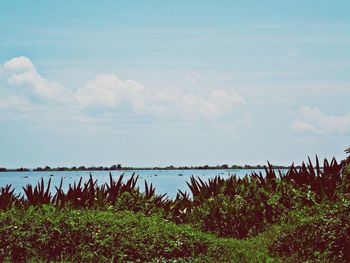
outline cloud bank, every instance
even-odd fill
[[[22,56],[11,59],[3,64],[3,70],[5,78],[0,78],[1,83],[0,90],[0,111],[8,113],[22,111],[44,116],[58,109],[61,116],[67,115],[70,119],[75,114],[74,120],[101,118],[106,115],[110,117],[116,115],[147,115],[158,118],[168,119],[213,121],[222,118],[233,117],[236,109],[241,106],[246,104],[245,98],[236,92],[219,89],[213,89],[205,93],[185,92],[175,89],[164,88],[160,89],[150,88],[132,79],[124,80],[113,74],[100,73],[75,90],[71,90],[54,81],[48,79],[41,75],[29,58]]]

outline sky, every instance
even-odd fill
[[[267,160],[274,164],[288,165],[294,162],[298,164],[310,157],[345,159],[344,151],[350,144],[350,1],[263,1],[195,1],[6,1],[0,1],[0,167],[74,166],[83,165],[163,166],[170,165],[266,164]]]

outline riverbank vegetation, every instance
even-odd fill
[[[55,193],[50,193],[50,180],[45,184],[43,180],[35,186],[27,185],[24,189],[24,195],[16,195],[10,185],[0,189],[0,259],[16,262],[22,261],[117,262],[262,262],[350,262],[350,172],[349,159],[340,162],[324,160],[321,165],[316,157],[314,165],[310,159],[297,168],[293,164],[286,173],[277,172],[269,163],[264,172],[250,174],[242,179],[234,176],[227,179],[216,177],[207,181],[192,177],[188,184],[190,193],[179,191],[175,199],[169,199],[164,195],[157,195],[153,186],[145,183],[143,191],[136,186],[138,178],[136,174],[127,180],[122,175],[116,179],[110,177],[110,182],[100,186],[91,176],[88,182],[79,181],[70,186],[68,191],[63,191],[62,186],[57,186]]]

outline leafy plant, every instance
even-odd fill
[[[24,187],[23,188],[26,198],[27,199],[23,199],[23,204],[27,206],[31,205],[35,205],[50,204],[53,200],[53,198],[51,192],[50,193],[51,177],[48,181],[48,182],[47,186],[45,191],[45,186],[43,178],[42,177],[41,182],[40,182],[34,187],[31,186],[33,185],[28,184]]]
[[[1,187],[0,190],[0,211],[9,209],[15,205],[17,202],[18,204],[18,195],[17,197],[14,193],[14,189],[15,188],[11,189],[11,185],[6,185],[5,187]]]

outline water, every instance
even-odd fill
[[[199,170],[125,170],[111,171],[114,180],[117,180],[119,176],[123,173],[125,174],[124,181],[131,177],[134,172],[139,176],[138,185],[143,192],[145,179],[149,185],[152,183],[156,190],[156,194],[164,194],[166,193],[169,198],[175,198],[178,190],[190,192],[186,182],[189,181],[191,176],[199,177],[205,181],[218,175],[223,178],[227,178],[234,174],[238,177],[242,177],[254,171],[258,172],[262,170],[257,169],[253,170],[243,169],[226,169],[204,170]],[[35,172],[32,171],[28,172],[0,172],[0,187],[10,184],[15,188],[15,192],[18,193],[23,194],[23,189],[22,187],[28,184],[35,185],[43,178],[45,183],[51,178],[51,189],[52,193],[56,193],[55,186],[59,186],[59,185],[63,177],[63,189],[65,192],[68,188],[69,184],[76,182],[82,177],[82,181],[86,182],[89,178],[91,172],[93,179],[97,179],[97,183],[100,185],[109,182],[109,171],[47,171]]]

